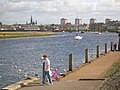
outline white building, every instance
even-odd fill
[[[63,18],[62,18],[60,23],[62,24],[60,25],[65,25],[67,23],[67,19]]]
[[[90,20],[90,24],[95,24],[96,23],[96,19],[92,18]]]
[[[107,18],[106,20],[105,18],[105,23],[107,23],[111,21],[111,19]]]
[[[23,30],[40,30],[40,28],[36,25],[31,25],[33,26],[29,25],[28,25],[21,27],[25,29]]]
[[[75,20],[75,25],[77,26],[82,24],[82,20],[77,18]]]

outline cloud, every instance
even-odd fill
[[[41,23],[55,23],[59,22],[60,18],[64,17],[69,19],[69,21],[74,22],[74,20],[76,17],[77,16],[84,20],[89,21],[90,18],[95,18],[99,20],[103,20],[107,17],[113,18],[117,17],[116,18],[120,19],[119,15],[120,13],[120,1],[118,0],[1,0],[0,3],[0,17],[1,15],[0,21],[7,23],[12,23],[19,22],[23,23],[27,20],[28,20],[31,15]],[[24,19],[21,19],[22,18]]]
[[[102,0],[101,3],[98,4],[98,7],[96,8],[97,9],[96,12],[99,12],[103,14],[105,14],[109,16],[109,15],[112,15],[113,17],[115,17],[120,14],[120,2],[118,2],[114,0],[109,0],[109,3],[108,3],[108,0]],[[114,14],[116,14],[114,15]],[[116,15],[116,16],[115,15]]]

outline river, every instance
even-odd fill
[[[108,50],[110,50],[110,42],[112,42],[113,41],[118,43],[118,34],[116,33],[107,33],[109,34],[104,33],[100,34],[102,35],[90,33],[84,33],[79,35],[83,36],[83,39],[79,40],[74,40],[74,35],[75,37],[76,33],[58,33],[61,35],[49,36],[32,37],[22,38],[4,39],[0,39],[0,88],[1,88],[7,85],[14,83],[23,79],[24,79],[24,74],[26,73],[31,76],[34,76],[35,74],[39,74],[39,76],[41,76],[42,70],[42,65],[41,67],[42,61],[41,59],[40,61],[40,57],[45,54],[47,54],[48,55],[51,62],[51,66],[53,71],[57,66],[59,68],[59,72],[63,72],[67,70],[68,70],[68,64],[69,54],[72,53],[73,53],[74,57],[74,67],[76,67],[83,63],[84,63],[84,51],[87,47],[89,50],[89,59],[93,58],[95,57],[96,47],[98,45],[100,45],[100,52],[103,53],[104,51],[104,47],[105,43],[108,43]]]

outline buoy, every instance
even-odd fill
[[[20,72],[23,70],[19,69],[19,73]]]
[[[63,60],[60,61],[63,62]]]
[[[26,72],[24,75],[25,78],[28,76]]]
[[[66,72],[66,69],[63,69],[64,72]]]
[[[14,67],[17,68],[16,64]]]

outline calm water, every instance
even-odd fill
[[[24,74],[26,73],[33,76],[33,75],[37,74],[41,75],[42,67],[41,68],[42,60],[40,60],[40,58],[43,54],[47,54],[48,55],[52,65],[53,71],[56,67],[60,68],[60,72],[63,72],[68,69],[68,57],[70,53],[73,53],[74,55],[74,67],[76,67],[82,63],[84,62],[84,51],[87,47],[90,51],[89,56],[90,54],[89,58],[93,58],[95,54],[96,46],[99,45],[100,45],[100,51],[101,53],[104,52],[104,45],[107,41],[108,45],[108,49],[110,49],[110,42],[113,41],[118,42],[118,35],[117,33],[113,33],[105,34],[105,33],[100,35],[88,33],[80,34],[84,38],[81,40],[74,40],[73,37],[77,34],[75,33],[60,33],[63,35],[52,36],[34,37],[28,38],[2,39],[0,41],[0,88],[15,82],[20,80],[24,78]]]

